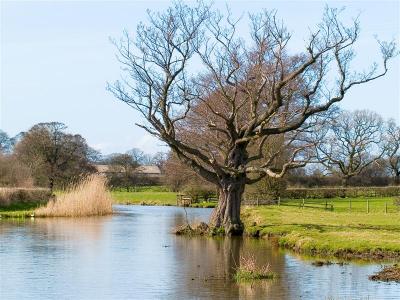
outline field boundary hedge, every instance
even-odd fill
[[[312,188],[287,188],[286,190],[280,191],[279,196],[282,199],[318,199],[341,198],[375,197],[391,197],[400,196],[400,186],[390,186],[386,187],[334,187]],[[271,194],[246,193],[244,197],[246,203],[266,202],[276,200]]]
[[[52,195],[49,189],[41,188],[0,188],[0,207],[6,207],[18,203],[47,203]]]
[[[333,198],[340,197],[344,198],[349,197],[353,198],[362,197],[385,197],[400,196],[400,186],[389,186],[387,187],[346,187],[348,188],[340,187],[312,188],[289,188],[284,191],[281,196],[283,198],[293,199],[297,199],[328,198]]]

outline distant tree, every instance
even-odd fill
[[[205,180],[188,166],[180,160],[177,157],[174,153],[170,152],[167,159],[164,164],[164,183],[169,186],[171,190],[176,192],[181,191],[185,188],[184,187],[195,183],[199,185]]]
[[[243,225],[240,219],[240,207],[245,185],[256,182],[267,176],[278,178],[283,176],[289,169],[303,166],[309,161],[308,150],[310,145],[301,135],[310,128],[313,118],[328,110],[336,103],[342,100],[351,88],[379,78],[386,74],[388,60],[396,55],[395,43],[380,43],[383,59],[383,70],[379,73],[375,64],[366,72],[357,73],[350,68],[354,53],[352,48],[359,36],[360,25],[356,19],[349,27],[340,22],[338,10],[327,8],[317,29],[311,33],[303,51],[294,52],[288,45],[292,35],[277,18],[275,12],[263,11],[250,16],[249,40],[244,41],[238,20],[234,20],[230,13],[226,16],[201,2],[195,7],[190,7],[181,2],[177,2],[163,13],[149,13],[149,25],[139,24],[134,42],[127,33],[121,41],[115,42],[119,55],[119,59],[127,76],[109,87],[114,96],[139,111],[145,120],[138,125],[167,144],[177,156],[205,179],[219,187],[219,203],[212,215],[210,222],[211,227],[224,227],[227,234],[243,234]],[[276,170],[276,152],[262,151],[266,141],[278,135],[283,135],[287,147],[280,147],[286,151],[291,149],[286,161]],[[262,150],[250,153],[249,148]],[[263,157],[264,152],[270,156]]]
[[[11,140],[7,133],[0,129],[0,153],[5,153],[9,152],[10,148],[11,148],[12,144]]]
[[[100,151],[92,148],[90,147],[88,147],[88,149],[87,156],[89,161],[94,164],[101,164],[102,160],[103,162],[103,157]]]
[[[164,170],[165,164],[168,158],[169,154],[166,152],[158,152],[153,155],[152,154],[151,161],[151,165],[155,165],[159,167],[162,173]]]
[[[385,136],[386,150],[385,156],[387,160],[387,164],[388,168],[394,177],[394,183],[399,186],[400,182],[400,127],[396,125],[395,120],[390,120],[387,125],[386,132]]]
[[[83,137],[77,134],[76,135],[65,133],[67,127],[63,123],[55,122],[49,123],[40,123],[34,126],[27,132],[23,136],[15,147],[15,153],[18,159],[26,165],[32,170],[32,174],[37,184],[46,184],[52,191],[56,185],[63,186],[68,184],[73,180],[81,175],[96,171],[90,163],[89,158],[90,148]]]
[[[365,168],[357,175],[350,179],[349,185],[358,186],[387,186],[391,180],[390,175],[387,168],[385,159],[383,158],[378,159],[375,163],[371,164]]]
[[[127,151],[126,154],[130,156],[131,156],[132,160],[136,162],[139,165],[144,165],[147,160],[146,156],[147,156],[143,151],[137,148],[132,148],[132,149]]]
[[[109,184],[115,187],[122,187],[129,191],[131,187],[138,183],[138,177],[135,171],[136,168],[140,165],[138,161],[130,154],[126,153],[124,154],[115,154],[111,156],[108,160],[109,168],[108,178],[109,180]]]
[[[325,130],[322,134],[319,132],[321,143],[318,144],[317,149],[318,157],[321,163],[329,170],[333,173],[339,175],[342,179],[342,185],[347,187],[349,179],[359,174],[366,168],[380,159],[384,153],[381,144],[383,136],[383,119],[376,113],[364,110],[358,110],[354,112],[344,111],[336,118],[329,121],[325,126]]]

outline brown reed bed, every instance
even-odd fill
[[[35,210],[34,215],[40,217],[74,217],[95,216],[111,214],[112,212],[112,200],[111,195],[107,189],[106,184],[106,180],[104,177],[97,175],[92,175],[85,178],[76,184],[72,185],[70,188],[63,192],[54,199],[49,201],[46,206],[42,206]]]

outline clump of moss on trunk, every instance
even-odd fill
[[[400,266],[399,264],[395,264],[391,266],[387,266],[383,267],[383,269],[376,273],[370,276],[369,277],[370,280],[377,281],[383,281],[387,282],[392,281],[399,283],[400,283]]]

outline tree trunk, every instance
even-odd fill
[[[49,187],[51,195],[53,193],[54,185],[54,179],[55,178],[51,177],[49,179]]]
[[[396,173],[395,176],[394,184],[396,185],[400,185],[400,173]]]
[[[224,228],[226,235],[242,235],[244,230],[244,226],[240,219],[240,213],[241,201],[245,186],[245,177],[243,176],[238,178],[229,178],[222,180],[219,190],[219,197],[218,206],[214,210],[211,217],[210,223],[211,227],[220,228]]]
[[[344,187],[348,187],[349,178],[347,177],[343,177],[342,180],[342,186]]]

